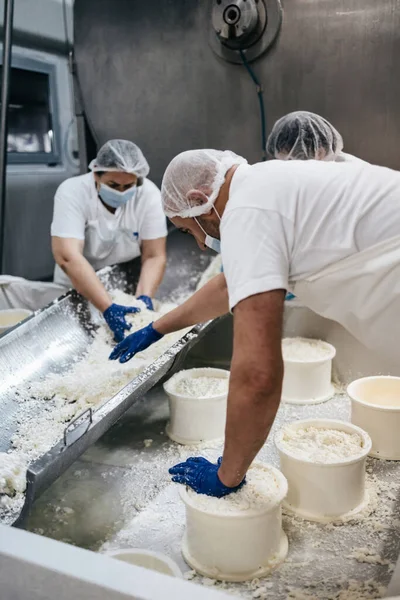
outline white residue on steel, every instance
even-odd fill
[[[14,453],[0,453],[0,515],[8,515],[12,516],[16,510],[21,510],[24,502],[24,494],[26,487],[26,472],[27,464],[24,458]]]
[[[22,404],[18,419],[18,428],[12,439],[12,449],[8,455],[25,466],[20,475],[26,483],[26,466],[43,455],[62,439],[64,430],[69,421],[87,408],[95,406],[112,397],[165,353],[185,332],[178,332],[167,335],[159,341],[143,352],[138,353],[135,357],[125,364],[109,360],[109,355],[114,345],[111,333],[103,320],[84,357],[77,360],[66,373],[50,373],[43,379],[18,390],[18,399]],[[131,332],[142,328],[175,306],[168,303],[166,311],[161,304],[158,314],[146,309],[145,305],[134,297],[119,291],[115,291],[111,294],[115,303],[127,306],[139,306],[142,312],[127,316],[127,320],[132,324]],[[2,493],[0,488],[0,496],[3,500],[0,504],[0,521],[18,506],[20,510],[23,503],[23,495],[20,491],[15,496]],[[2,468],[0,463],[0,480],[2,476]]]
[[[61,409],[66,411],[68,419],[90,406],[96,405],[113,396],[161,355],[181,336],[181,332],[169,334],[143,352],[138,353],[135,357],[123,365],[118,361],[110,361],[108,357],[114,345],[111,332],[104,324],[97,331],[85,357],[77,362],[70,371],[63,374],[50,374],[43,380],[31,385],[30,392],[34,397],[54,398],[60,401],[63,405]],[[142,302],[138,302],[134,297],[117,290],[112,296],[115,303],[127,306],[140,306],[142,312],[127,316],[127,320],[132,326],[131,333],[146,326],[164,313],[162,306],[158,314],[148,310]],[[72,408],[67,407],[73,403]]]
[[[0,453],[0,499],[2,494],[3,495],[13,496],[16,492],[24,492],[26,488],[26,479],[25,474],[26,464],[20,456],[12,453]]]

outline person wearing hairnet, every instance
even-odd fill
[[[231,371],[224,452],[221,464],[214,464],[201,457],[192,458],[170,469],[174,481],[189,485],[197,492],[220,497],[235,491],[244,483],[247,470],[267,438],[280,403],[283,369],[281,346],[284,298],[287,290],[293,291],[303,304],[318,314],[338,322],[367,347],[395,359],[399,356],[400,321],[398,317],[400,306],[400,172],[360,162],[350,164],[319,161],[270,161],[249,166],[243,158],[232,153],[213,150],[192,150],[176,156],[166,170],[162,185],[162,198],[165,213],[178,228],[193,235],[201,247],[212,238],[220,241],[231,310],[234,318],[234,343]],[[133,356],[137,344],[133,333],[114,350],[114,358]],[[206,320],[226,311],[227,306],[217,305],[208,294],[203,307],[202,319]],[[161,337],[175,326],[173,313],[149,326]]]
[[[159,188],[147,178],[149,166],[139,147],[128,140],[117,139],[109,141],[101,147],[96,157],[89,165],[91,172],[67,180],[60,185],[55,195],[53,221],[51,227],[53,254],[56,262],[54,282],[68,289],[71,285],[101,311],[116,340],[120,342],[130,327],[125,318],[126,314],[140,310],[115,304],[94,271],[104,267],[128,261],[141,255],[142,265],[136,295],[149,309],[153,310],[152,298],[163,277],[166,263],[166,221],[162,207]]]
[[[270,155],[279,160],[317,160],[343,162],[363,161],[342,151],[344,146],[342,136],[326,119],[314,113],[306,111],[296,111],[286,115],[276,122],[267,141],[267,150]],[[135,333],[126,344],[131,343],[130,347],[125,352],[118,354],[121,361],[129,360],[131,353],[135,353],[158,340],[160,332],[167,333],[173,332],[226,313],[229,311],[228,291],[225,278],[222,273],[214,278],[188,300],[161,320],[161,324],[157,323],[156,330],[151,326]],[[205,245],[220,253],[220,241],[206,236]],[[293,294],[288,292],[286,296],[287,301],[294,298]]]
[[[343,152],[343,139],[339,132],[324,118],[314,113],[306,111],[296,111],[286,115],[276,122],[267,141],[267,150],[270,156],[282,160],[318,160],[342,162],[362,160]],[[24,307],[33,310],[45,305],[67,289],[62,284],[30,281],[20,278],[5,275],[0,277],[0,308]],[[225,280],[221,277],[216,281],[208,284],[208,288],[199,295],[199,305],[196,304],[197,295],[190,303],[191,310],[188,314],[186,304],[179,309],[182,313],[182,328],[201,321],[203,299],[209,294],[215,298],[217,293],[221,296],[221,303],[228,307],[228,294]],[[183,319],[190,316],[191,323],[185,323]],[[287,299],[293,298],[293,294],[287,293]],[[219,250],[213,241],[214,249]],[[200,316],[196,320],[197,311]]]
[[[362,161],[358,158],[342,151],[344,146],[342,136],[330,122],[318,114],[307,111],[295,111],[288,114],[276,121],[267,140],[266,149],[270,156],[280,160],[316,160],[344,162]],[[288,293],[285,299],[289,300],[294,298],[294,294]]]
[[[343,152],[344,145],[342,137],[329,121],[317,114],[306,111],[297,111],[288,114],[279,119],[274,125],[267,141],[266,150],[270,156],[280,160],[317,160],[343,162],[348,162],[362,160]]]

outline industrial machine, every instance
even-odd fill
[[[275,120],[288,112],[301,109],[314,111],[329,119],[344,136],[345,150],[371,162],[399,169],[400,109],[400,79],[394,76],[400,51],[400,0],[347,0],[338,4],[337,0],[286,0],[283,7],[279,0],[164,0],[154,3],[134,0],[87,0],[75,3],[73,67],[80,142],[80,171],[87,163],[90,131],[99,145],[116,136],[131,139],[142,148],[151,166],[150,178],[159,185],[167,163],[182,150],[199,147],[229,148],[253,162],[265,159],[265,138]],[[229,366],[232,347],[232,322],[230,317],[195,327],[156,362],[106,402],[65,424],[65,431],[53,448],[29,467],[26,503],[9,521],[32,530],[39,521],[43,534],[57,536],[45,521],[41,493],[49,504],[57,497],[57,481],[69,483],[61,475],[91,447],[95,453],[100,436],[112,436],[111,426],[118,420],[119,433],[128,437],[145,425],[150,436],[162,436],[159,425],[165,426],[165,413],[160,419],[148,420],[148,411],[156,413],[164,401],[158,394],[156,384],[182,366]],[[0,411],[4,419],[0,432],[0,450],[8,450],[20,407],[14,393],[20,384],[58,370],[61,356],[66,370],[76,354],[86,351],[95,325],[86,303],[73,291],[0,338]],[[337,351],[334,367],[342,385],[359,376],[378,373],[400,375],[400,368],[366,349],[338,325],[318,317],[294,301],[286,304],[285,335],[322,338],[334,345]],[[7,199],[9,225],[5,228],[8,272],[42,278],[50,269],[49,253],[43,261],[27,257],[32,245],[32,209],[47,233],[51,217],[49,198],[45,209],[27,208],[27,192],[19,188],[18,200]],[[192,240],[173,231],[169,236],[169,266],[158,297],[168,300],[178,284],[191,293],[211,257],[203,258]],[[353,564],[346,558],[347,546],[331,577],[369,578],[371,571],[379,584],[386,585],[391,576],[386,564]],[[314,553],[308,567],[299,569],[308,577],[312,568],[327,570],[333,566],[329,540],[341,541],[341,533],[316,529]],[[142,489],[143,476],[135,459],[168,468],[167,442],[161,437],[159,446],[142,455],[136,447],[132,452],[132,497]],[[57,165],[47,163],[40,169],[53,174],[52,187],[61,178],[78,171],[78,158],[60,160],[63,144],[51,146]],[[138,262],[118,267],[104,274],[107,285],[132,290],[137,277]],[[307,408],[307,416],[348,417],[348,405],[338,398],[330,404]],[[29,68],[21,59],[45,61],[47,70],[35,63],[36,71],[50,80],[54,72],[43,54],[27,55],[28,50],[15,49],[15,69]],[[383,529],[390,563],[398,557],[398,531],[392,526]],[[15,169],[15,179],[31,186],[33,166],[9,165],[9,186]],[[375,468],[384,481],[399,479],[398,463],[376,463]],[[27,228],[20,228],[18,249],[12,247],[15,215],[22,210],[22,201]],[[67,83],[67,54],[57,53],[57,77]],[[156,541],[176,550],[184,520],[167,540],[158,537]],[[345,540],[350,547],[363,545],[355,526]],[[283,408],[278,422],[300,417],[300,413]],[[93,507],[84,505],[79,526],[82,531]],[[267,444],[262,457],[274,464],[278,457]],[[171,501],[170,490],[163,488],[153,502]],[[292,545],[300,560],[306,549],[297,538]],[[300,573],[293,571],[283,583],[294,585]],[[97,549],[103,541],[99,532],[91,547]],[[96,483],[105,474],[97,464]],[[71,103],[58,113],[70,116]],[[66,122],[58,129],[68,138]],[[155,509],[144,502],[141,513]],[[88,456],[87,463],[95,471],[95,461]],[[139,538],[141,520],[133,530]],[[89,497],[94,504],[98,487]],[[130,420],[126,416],[128,408],[134,412]],[[157,490],[157,480],[149,483]],[[203,597],[213,597],[209,589]],[[272,585],[279,585],[279,575]]]

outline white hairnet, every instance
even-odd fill
[[[161,192],[164,211],[168,217],[195,217],[207,213],[213,205],[225,180],[226,173],[233,165],[247,163],[246,159],[230,151],[222,151],[210,149],[188,150],[176,156],[170,163],[165,172],[162,183]],[[199,190],[205,193],[208,198],[207,203],[195,206],[191,205],[188,198],[188,193],[193,190]]]
[[[120,139],[114,139],[106,142],[99,150],[96,158],[91,161],[89,167],[93,172],[104,171],[119,171],[134,174],[138,177],[143,178],[147,176],[150,170],[149,166],[142,152],[138,146],[131,141]]]
[[[267,152],[276,158],[288,160],[307,160],[311,159],[328,160],[334,160],[343,149],[343,140],[339,132],[324,118],[316,114],[305,111],[298,111],[290,113],[278,120],[275,124],[267,141]]]

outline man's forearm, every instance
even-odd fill
[[[62,262],[60,266],[70,279],[75,289],[95,306],[99,310],[103,312],[112,304],[112,300],[90,264],[83,255],[78,255]]]
[[[283,376],[283,363],[281,345],[285,289],[278,289],[250,296],[238,303],[234,309],[234,347],[229,388],[224,454],[222,464],[218,473],[222,483],[229,487],[234,487],[241,482],[248,468],[267,438],[279,406]]]
[[[208,283],[195,293],[185,302],[177,308],[163,316],[154,323],[154,326],[157,331],[163,334],[174,332],[199,323],[205,322],[223,315],[229,312],[229,307],[228,292],[225,278],[223,274],[219,274],[208,282]]]
[[[164,275],[166,264],[166,260],[165,256],[156,256],[145,259],[142,264],[140,276],[136,292],[136,296],[145,295],[151,297],[153,297],[157,289],[161,282]]]
[[[230,487],[238,485],[243,479],[247,470],[265,442],[273,423],[279,406],[281,393],[281,375],[277,373],[277,378],[272,386],[264,384],[262,376],[258,381],[252,381],[252,368],[249,364],[245,373],[242,369],[236,374],[234,366],[231,376],[224,449],[223,461],[219,471],[219,477],[224,484]]]

